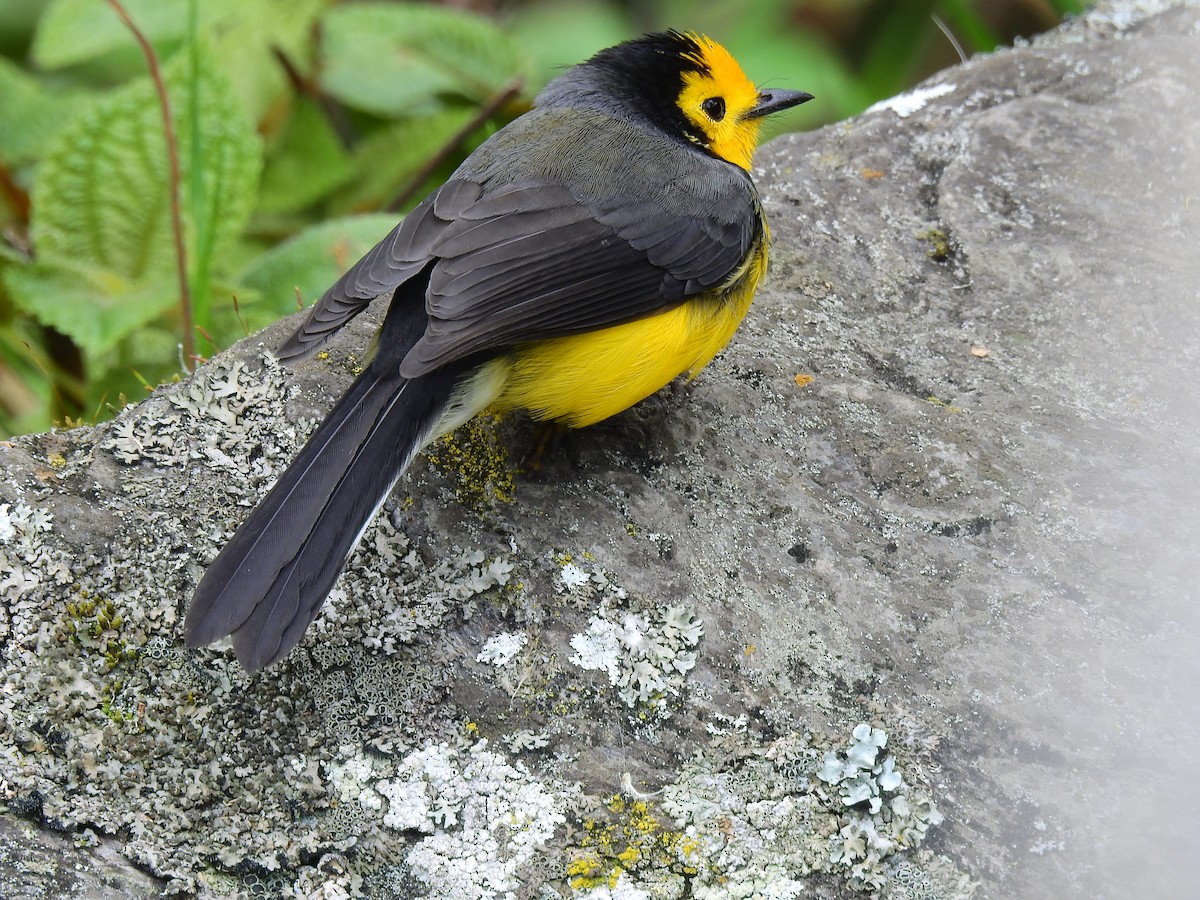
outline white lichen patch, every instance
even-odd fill
[[[564,587],[569,591],[573,591],[589,583],[590,579],[590,575],[581,567],[573,562],[567,562],[562,565],[559,573],[559,577]]]
[[[39,537],[51,529],[51,517],[48,512],[19,502],[14,505],[8,503],[0,504],[0,602],[0,640],[7,638],[11,630],[10,617],[20,613],[24,597],[34,591],[48,579],[54,584],[64,584],[70,577],[70,569],[68,561],[43,545]]]
[[[662,894],[653,894],[647,889],[636,886],[626,874],[622,873],[614,879],[614,883],[601,885],[583,890],[574,894],[577,900],[659,900]],[[684,895],[672,891],[668,896],[672,897]]]
[[[477,661],[487,663],[497,667],[503,667],[512,661],[528,641],[528,634],[524,632],[500,632],[487,640],[476,657]]]
[[[283,400],[295,390],[292,376],[275,365],[217,361],[92,432],[68,432],[45,462],[24,447],[13,459],[34,459],[45,471],[9,467],[0,504],[0,807],[68,830],[89,828],[104,841],[121,834],[124,854],[166,880],[172,893],[193,893],[204,884],[228,886],[227,894],[345,896],[395,852],[378,843],[386,801],[373,785],[395,770],[374,771],[413,742],[454,733],[460,719],[444,701],[452,656],[432,649],[450,615],[465,617],[490,592],[504,590],[513,564],[475,549],[440,548],[423,558],[392,514],[373,525],[320,623],[285,661],[251,679],[225,650],[184,651],[178,633],[180,615],[201,572],[239,520],[289,461],[312,422],[288,420]],[[86,486],[87,506],[66,495],[73,533],[64,536],[53,513],[68,481]],[[339,851],[361,840],[372,848],[358,850],[349,869]],[[193,481],[205,489],[180,489]]]
[[[262,368],[250,370],[242,360],[219,360],[205,367],[196,377],[173,387],[165,396],[166,402],[140,404],[110,423],[108,437],[100,446],[113,452],[117,459],[127,464],[148,461],[160,466],[178,466],[198,458],[236,473],[245,471],[245,456],[229,450],[250,441],[261,441],[267,458],[271,455],[274,433],[293,446],[301,438],[290,424],[277,414],[279,405],[289,391],[290,381],[273,356],[265,353],[261,356]],[[299,423],[303,431],[311,430],[312,422]],[[269,467],[262,474],[278,473]]]
[[[966,895],[945,890],[938,868],[912,850],[937,818],[906,759],[902,728],[893,760],[882,737],[870,729],[833,752],[829,782],[818,777],[830,748],[797,741],[758,745],[743,709],[686,711],[690,733],[701,736],[700,715],[715,746],[738,746],[677,771],[667,788],[626,777],[631,805],[653,810],[625,822],[625,844],[573,879],[566,821],[577,832],[598,803],[557,779],[578,777],[584,754],[626,730],[669,749],[668,715],[680,712],[705,627],[690,603],[629,595],[610,575],[586,568],[587,555],[553,555],[539,594],[537,562],[522,559],[516,543],[499,555],[415,531],[400,503],[372,524],[309,636],[280,664],[250,678],[226,649],[184,650],[179,639],[179,617],[204,566],[290,458],[311,422],[289,422],[283,399],[295,389],[279,367],[218,362],[93,432],[66,435],[42,470],[12,467],[0,499],[0,806],[105,844],[120,836],[120,850],[183,894],[336,897],[563,897],[588,891],[593,898],[794,897],[809,873],[833,874],[867,892],[876,884],[930,884],[946,900]],[[502,688],[491,707],[462,676],[481,662]],[[479,645],[479,625],[504,617],[516,623]],[[86,485],[87,505],[58,485]],[[507,758],[476,739],[482,731],[510,754]],[[518,562],[532,577],[513,578]]]
[[[487,749],[485,740],[463,751],[444,743],[430,744],[405,756],[391,778],[379,781],[375,788],[388,802],[382,821],[387,828],[421,835],[407,855],[407,864],[413,875],[445,900],[485,900],[514,897],[522,882],[521,874],[566,820],[563,814],[564,798],[553,793],[520,764],[509,764],[502,756]]]
[[[570,644],[574,651],[569,662],[585,670],[605,672],[626,707],[651,707],[665,712],[669,699],[681,693],[686,676],[696,665],[695,649],[703,633],[703,625],[691,608],[682,605],[640,612],[611,610],[604,603],[589,623],[588,629],[571,637]]]
[[[416,638],[441,626],[452,609],[469,614],[477,597],[508,585],[514,566],[506,557],[491,558],[481,551],[457,548],[428,566],[399,525],[399,514],[379,516],[368,528],[313,627],[313,636],[338,643],[358,637],[365,647],[390,655]]]
[[[385,805],[383,799],[372,786],[379,777],[378,773],[383,767],[351,744],[340,748],[339,757],[327,765],[327,777],[332,789],[330,793],[341,803],[357,804],[368,813],[381,813]],[[305,769],[293,763],[293,768],[301,775]],[[300,757],[298,762],[303,762],[304,758]]]
[[[905,118],[922,109],[929,101],[953,92],[957,86],[952,83],[942,83],[925,87],[916,88],[879,102],[870,107],[866,113],[870,113],[891,110],[899,117]]]
[[[610,797],[600,814],[585,819],[577,844],[569,848],[568,883],[577,898],[592,900],[620,897],[672,900],[679,898],[775,900],[812,896],[814,875],[824,882],[835,879],[864,895],[892,900],[912,896],[967,900],[975,887],[951,862],[919,847],[926,830],[912,828],[916,808],[933,809],[932,801],[924,791],[884,776],[900,771],[898,762],[883,768],[876,752],[884,736],[880,728],[852,740],[862,762],[878,766],[889,787],[881,811],[871,814],[863,804],[850,808],[829,793],[820,777],[828,745],[808,734],[793,732],[764,745],[746,730],[723,729],[703,751],[682,767],[678,778],[655,793],[635,792],[627,782],[623,795]],[[848,747],[837,754],[844,765]],[[938,818],[925,816],[925,829]],[[846,851],[850,838],[861,843]]]
[[[506,742],[511,752],[517,753],[545,748],[550,744],[551,734],[547,731],[536,732],[529,729],[520,729],[507,737]]]
[[[158,466],[181,467],[188,462],[202,460],[209,466],[225,469],[231,475],[244,475],[273,480],[289,457],[289,453],[315,424],[311,421],[290,422],[282,413],[282,405],[292,390],[288,377],[270,354],[263,353],[261,368],[249,368],[240,360],[218,360],[200,370],[195,377],[169,389],[153,401],[129,409],[108,425],[108,436],[100,445],[124,463],[151,462]],[[235,449],[246,444],[258,445],[263,452],[249,459]]]
[[[701,758],[685,767],[679,780],[663,789],[660,804],[683,834],[678,842],[679,862],[698,872],[690,888],[695,898],[740,897],[796,897],[804,893],[804,877],[816,872],[838,873],[859,890],[876,893],[894,885],[896,855],[914,851],[941,817],[927,793],[905,784],[893,757],[878,758],[887,736],[882,730],[860,725],[847,748],[823,754],[796,734],[762,747],[745,747],[734,754],[736,764],[716,767],[710,758]],[[971,885],[955,873],[952,888],[937,896],[969,897]],[[862,797],[857,781],[865,772],[875,786]],[[831,777],[841,790],[831,796],[825,788]],[[904,871],[915,871],[911,862]]]

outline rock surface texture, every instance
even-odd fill
[[[1197,601],[1200,549],[1200,9],[1187,4],[1107,4],[1034,44],[978,58],[848,122],[773,142],[760,154],[758,179],[773,226],[772,275],[733,345],[701,375],[594,429],[568,436],[537,475],[512,474],[534,439],[528,422],[476,423],[434,447],[402,482],[300,649],[279,666],[248,679],[227,650],[183,651],[177,632],[185,603],[204,566],[344,385],[371,327],[361,322],[323,358],[285,372],[266,359],[292,323],[247,340],[197,373],[96,428],[26,437],[0,448],[0,804],[0,897],[75,896],[153,896],[161,889],[207,896],[711,898],[1185,897],[1200,875]]]

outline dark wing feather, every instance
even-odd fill
[[[430,260],[432,245],[448,224],[453,222],[481,196],[482,186],[470,181],[450,181],[412,210],[390,233],[344,274],[316,303],[301,326],[280,348],[276,355],[283,361],[293,361],[307,357],[320,348],[334,333],[366,308],[371,301],[383,295],[392,295],[398,287],[419,273]]]
[[[672,214],[653,201],[610,198],[604,205],[582,202],[566,187],[534,183],[509,185],[501,192],[485,195],[444,231],[432,248],[438,260],[431,274],[426,304],[430,319],[426,334],[406,357],[400,372],[411,378],[474,352],[613,325],[660,311],[723,282],[738,266],[759,234],[752,192],[747,181],[741,202],[717,208],[736,211],[724,218]]]
[[[613,325],[660,311],[722,283],[736,269],[760,234],[752,185],[739,174],[732,174],[716,188],[706,183],[706,193],[688,196],[694,185],[675,185],[671,203],[662,197],[624,197],[606,190],[602,199],[586,198],[563,184],[527,179],[488,187],[465,178],[450,181],[414,210],[320,299],[302,326],[281,348],[279,358],[289,360],[310,354],[376,297],[392,293],[434,260],[425,299],[428,322],[425,333],[401,363],[400,374],[409,379],[476,352]],[[681,208],[700,210],[694,214],[677,212]]]

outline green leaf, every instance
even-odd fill
[[[15,304],[27,314],[64,332],[92,357],[112,349],[125,338],[178,304],[179,298],[167,176],[168,164],[159,100],[148,75],[96,102],[56,136],[39,167],[32,190],[33,210],[30,233],[38,258],[37,265],[11,269],[6,279]],[[164,70],[187,184],[188,148],[193,127],[187,114],[195,91],[202,177],[201,216],[211,229],[210,256],[217,260],[243,229],[253,205],[260,162],[259,139],[202,46],[193,78],[186,53],[169,62]],[[193,252],[192,267],[209,265]]]
[[[168,167],[161,113],[156,92],[148,76],[102,99],[58,134],[38,169],[33,188],[32,240],[42,262],[91,266],[130,281],[156,276],[175,267],[169,210]],[[206,219],[214,230],[211,250],[215,257],[242,231],[252,209],[260,164],[260,142],[207,53],[201,53],[196,83],[189,81],[186,54],[170,61],[165,73],[186,180],[187,154],[190,131],[186,114],[191,90],[198,91]]]
[[[33,33],[37,22],[43,11],[45,0],[0,0],[0,53],[14,58],[23,56]]]
[[[372,133],[356,147],[353,160],[358,176],[354,184],[335,199],[336,208],[349,211],[379,208],[387,204],[449,140],[467,124],[474,114],[474,109],[458,107],[448,109],[426,116],[404,120]]]
[[[42,154],[48,141],[89,101],[90,96],[82,92],[58,93],[48,90],[36,79],[5,58],[0,57],[0,160],[11,166],[34,161]]]
[[[289,213],[304,209],[350,179],[355,173],[349,157],[323,110],[308,97],[297,97],[285,131],[265,167],[260,195],[259,210],[271,214]]]
[[[90,61],[110,52],[134,46],[134,40],[129,30],[109,5],[101,0],[50,0],[39,23],[32,49],[32,57],[38,66],[48,69],[55,69]],[[189,0],[123,0],[123,5],[142,33],[153,43],[180,41],[185,33]],[[202,24],[207,25],[238,12],[247,0],[197,0]]]
[[[113,348],[118,342],[175,305],[178,297],[177,287],[166,274],[136,284],[94,267],[36,263],[28,266],[9,268],[5,273],[5,283],[14,306],[43,324],[53,327],[70,338],[89,355],[101,354]]]
[[[398,217],[392,214],[370,214],[333,220],[310,228],[265,253],[245,268],[237,279],[238,283],[256,291],[275,318],[296,311],[296,291],[307,304],[318,297],[351,265],[388,234],[397,223]]]
[[[273,53],[276,47],[303,68],[308,65],[311,54],[311,31],[318,15],[333,0],[195,0],[200,31],[206,35],[223,71],[227,73],[244,108],[257,121],[266,116],[270,108],[288,89],[286,74]],[[37,31],[32,53],[37,64],[49,70],[106,60],[111,54],[135,52],[134,37],[105,0],[51,0]],[[186,36],[189,0],[124,0],[124,4],[139,29],[161,51],[179,46]]]
[[[78,380],[57,365],[54,359],[39,342],[39,329],[26,318],[0,324],[0,440],[15,435],[47,430],[52,424],[51,409],[69,397],[73,399],[81,392]]]
[[[447,8],[410,3],[364,2],[335,6],[323,18],[321,53],[321,82],[325,91],[350,106],[387,117],[436,110],[443,96],[459,96],[481,104],[523,72],[522,55],[516,45],[492,23],[484,18]]]

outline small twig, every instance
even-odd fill
[[[220,349],[213,338],[205,328],[197,324],[196,329],[204,339],[208,342],[215,352],[220,352]],[[198,361],[203,362],[205,358],[201,357],[197,357]]]
[[[405,188],[401,190],[386,208],[390,212],[398,211],[419,191],[421,187],[457,148],[481,125],[518,94],[524,86],[524,80],[519,75],[488,100],[421,168],[413,177]]]
[[[172,225],[179,282],[181,315],[183,327],[182,340],[182,357],[189,372],[195,369],[195,352],[193,332],[193,313],[184,234],[181,198],[181,176],[178,148],[169,98],[155,51],[119,0],[106,0],[130,31],[146,59],[150,75],[157,91],[163,118],[169,168],[168,181]]]
[[[940,17],[936,15],[930,15],[934,22],[951,44],[960,58],[961,62],[966,63],[968,59],[962,46],[953,33]]]
[[[321,108],[337,136],[343,148],[352,148],[357,140],[356,130],[349,120],[343,107],[328,95],[324,93],[314,79],[301,72],[287,54],[279,46],[272,46],[271,50],[284,72],[291,86],[298,94],[308,97]]]
[[[243,332],[243,336],[248,336],[250,332],[246,323],[240,311],[240,307],[238,295],[237,296],[236,292],[232,294],[232,303],[234,312]]]

